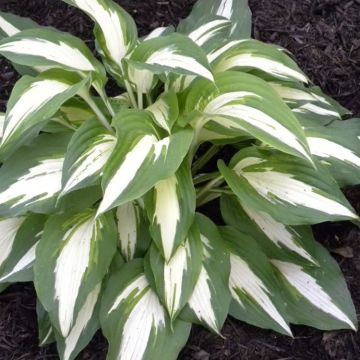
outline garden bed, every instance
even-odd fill
[[[360,0],[252,0],[250,5],[254,15],[254,36],[261,40],[282,45],[291,51],[300,65],[313,81],[355,114],[360,116]],[[299,326],[293,326],[294,338],[288,338],[229,319],[224,325],[223,339],[195,326],[188,344],[181,354],[180,359],[270,359],[317,359],[354,360],[360,358],[360,335],[349,331],[323,332]],[[35,360],[57,358],[55,346],[38,349],[34,291],[31,285],[13,285],[0,296],[0,360]],[[0,10],[31,17],[37,22],[71,32],[85,40],[93,48],[92,23],[78,11],[57,0],[9,0],[0,2]],[[343,271],[358,312],[360,311],[360,231],[349,223],[320,224],[314,228],[316,236],[334,255]],[[185,17],[190,10],[194,0],[150,0],[146,1],[118,0],[120,4],[134,16],[142,35],[157,27],[171,23],[175,24],[179,18]],[[3,110],[17,76],[6,60],[0,59],[0,109]],[[99,333],[78,359],[105,359],[106,342]],[[360,213],[360,186],[346,190],[346,195],[356,210]],[[110,90],[115,91],[113,86],[109,84]]]

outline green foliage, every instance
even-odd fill
[[[356,314],[343,277],[336,263],[324,248],[315,242],[310,226],[319,222],[347,220],[358,222],[359,218],[340,190],[341,186],[358,184],[360,180],[360,119],[342,120],[348,112],[313,85],[284,49],[251,39],[251,13],[246,0],[199,0],[189,17],[176,28],[158,28],[141,40],[129,14],[111,0],[65,0],[88,14],[95,23],[94,33],[101,63],[80,39],[53,29],[40,28],[32,21],[0,12],[0,53],[13,63],[23,76],[14,87],[5,114],[1,114],[0,175],[0,290],[17,281],[34,281],[38,297],[39,344],[43,345],[56,341],[61,359],[74,360],[100,327],[109,342],[108,359],[159,359],[175,359],[188,338],[192,323],[200,324],[219,335],[227,314],[251,324],[291,335],[290,323],[310,325],[321,329],[357,328]],[[118,83],[119,96],[109,97],[104,89],[109,75]],[[220,211],[213,221],[199,213],[209,202]],[[220,150],[233,156],[230,162],[221,161]]]

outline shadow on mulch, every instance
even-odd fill
[[[249,0],[254,16],[254,37],[264,41],[279,44],[293,52],[295,58],[314,83],[321,86],[328,93],[359,116],[360,112],[360,0]],[[254,360],[360,360],[360,335],[349,331],[324,332],[300,326],[293,326],[294,338],[288,338],[269,331],[259,329],[229,318],[223,329],[223,339],[195,326],[187,346],[180,355],[180,359],[215,360],[231,359]],[[35,292],[30,284],[16,284],[0,295],[0,360],[34,360],[57,359],[56,349],[52,346],[41,349],[37,348],[37,330],[35,310]],[[92,24],[83,14],[60,1],[40,0],[0,0],[0,10],[30,17],[42,24],[70,32],[82,38],[93,48]],[[358,312],[360,311],[360,230],[348,223],[325,224],[314,226],[315,237],[332,252],[343,271]],[[142,35],[154,28],[176,22],[187,15],[195,0],[147,0],[116,0],[134,16]],[[4,59],[0,59],[0,110],[3,110],[17,76],[12,68]],[[106,342],[99,333],[80,356],[80,360],[105,360]],[[360,186],[344,191],[355,208],[360,212]],[[110,84],[109,89],[114,92],[114,86]]]

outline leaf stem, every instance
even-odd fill
[[[114,133],[114,131],[110,125],[108,121],[103,113],[97,105],[90,95],[88,91],[85,92],[85,91],[80,94],[80,95],[87,103],[95,113],[96,114],[99,121],[106,129],[113,133]]]
[[[197,207],[203,206],[204,205],[220,197],[221,195],[221,193],[211,193],[209,194],[201,200],[198,200],[197,203]]]
[[[143,103],[143,96],[142,92],[138,90],[137,93],[137,98],[138,108],[142,110],[144,106]]]
[[[223,176],[221,175],[211,181],[200,190],[197,195],[197,199],[199,199],[204,196],[204,195],[215,187],[219,185],[223,182]]]
[[[100,95],[111,116],[113,117],[115,116],[115,112],[108,98],[105,93],[101,94]]]
[[[68,128],[74,131],[76,130],[76,127],[74,125],[70,124],[65,121],[57,120],[58,119],[54,119],[51,121],[62,125],[63,126]]]
[[[207,118],[202,116],[193,120],[191,125],[194,129],[194,137],[191,145],[189,151],[189,157],[188,157],[190,164],[191,166],[191,164],[200,144],[199,141],[199,137],[201,130],[208,120]]]
[[[205,182],[210,181],[216,177],[218,176],[219,172],[213,172],[213,173],[195,174],[197,175],[193,176],[193,181],[194,185],[198,185]]]
[[[218,151],[218,146],[216,145],[212,145],[200,158],[195,161],[192,167],[192,173],[194,174],[204,166]]]
[[[205,204],[218,198],[223,194],[233,195],[234,194],[231,190],[225,189],[211,189],[210,191],[209,189],[209,194],[208,194],[200,200],[197,201],[197,206],[199,207],[205,205]]]
[[[115,115],[115,112],[111,105],[111,104],[103,87],[97,83],[93,83],[93,86],[96,91],[100,96],[103,101],[109,112],[112,117]]]
[[[152,98],[150,93],[146,93],[147,105],[149,106],[153,104]]]
[[[132,105],[135,109],[138,108],[138,104],[137,104],[133,90],[128,80],[124,80],[125,86],[130,98],[130,100]]]

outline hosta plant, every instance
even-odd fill
[[[134,20],[117,4],[109,0],[66,0],[69,4],[79,8],[94,21],[96,54],[76,37],[3,12],[0,16],[0,54],[12,62],[21,75],[8,100],[6,113],[2,115],[0,186],[0,285],[2,289],[14,282],[34,281],[38,299],[39,340],[41,345],[56,341],[60,357],[65,360],[74,359],[100,328],[109,342],[108,359],[174,359],[187,341],[192,324],[200,324],[219,335],[227,315],[254,325],[291,336],[290,324],[304,324],[326,330],[357,327],[356,315],[343,277],[337,264],[323,247],[314,240],[310,225],[327,221],[347,220],[358,223],[358,216],[341,192],[341,187],[360,183],[360,119],[343,120],[349,112],[311,83],[285,49],[251,39],[251,14],[246,0],[199,0],[188,18],[176,27],[157,28],[145,37],[138,36]],[[111,76],[117,83],[116,91],[110,97],[105,84]],[[212,220],[203,214],[213,214]]]

